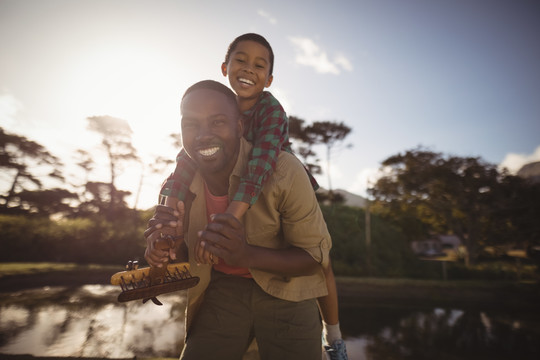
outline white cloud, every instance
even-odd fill
[[[295,59],[298,64],[313,67],[317,73],[328,73],[337,75],[341,73],[342,70],[349,71],[353,71],[353,66],[349,59],[342,54],[335,55],[331,61],[328,54],[322,49],[310,38],[298,37],[290,37],[290,41],[295,45],[297,53]]]
[[[22,109],[22,103],[10,94],[0,94],[0,126],[9,129],[13,127],[16,122],[15,118],[17,113]]]
[[[529,155],[525,154],[521,154],[511,153],[507,154],[499,166],[501,168],[507,168],[512,174],[516,174],[520,169],[524,165],[533,162],[540,161],[540,146],[538,146],[533,153]]]
[[[381,176],[380,170],[377,168],[365,168],[356,173],[354,182],[352,184],[347,190],[350,192],[358,194],[362,196],[367,197],[367,189],[375,184],[375,183]]]
[[[334,61],[336,64],[341,66],[344,70],[351,71],[353,70],[353,68],[352,64],[348,58],[346,58],[344,54],[338,54],[334,59]]]
[[[277,19],[267,12],[261,9],[262,10],[258,10],[258,15],[268,20],[270,24],[274,25],[277,23]]]
[[[271,86],[270,90],[274,96],[278,99],[283,108],[288,115],[290,115],[294,113],[294,109],[293,104],[287,92],[285,91],[281,88]]]

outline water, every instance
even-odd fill
[[[115,301],[120,289],[112,286],[88,285],[76,289],[54,288],[26,291],[10,294],[0,307],[0,353],[48,356],[99,357],[117,358],[139,356],[166,356],[177,357],[183,344],[185,297],[180,293],[159,296],[164,306],[156,306],[151,303],[132,302],[121,304]]]
[[[151,303],[131,302],[119,305],[115,299],[119,291],[115,286],[88,285],[79,288],[71,289],[59,287],[28,290],[4,295],[0,304],[0,353],[46,356],[101,357],[115,358],[144,357],[158,356],[178,358],[183,345],[185,297],[183,292],[160,296],[163,306],[156,306]],[[348,351],[350,360],[437,359],[540,359],[540,323],[537,315],[472,309],[451,309],[393,304],[348,306],[341,310],[341,325]]]

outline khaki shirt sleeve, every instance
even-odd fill
[[[298,159],[292,155],[283,153],[283,157],[286,157],[286,161],[281,161],[277,170],[280,174],[279,179],[281,190],[280,207],[279,211],[282,217],[282,229],[285,241],[293,246],[304,249],[318,262],[326,267],[328,265],[329,253],[331,246],[331,238],[311,184],[309,178],[305,169]]]

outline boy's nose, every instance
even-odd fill
[[[253,73],[253,66],[250,64],[246,63],[244,70],[247,72],[252,73]]]

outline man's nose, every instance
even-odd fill
[[[200,126],[199,127],[196,137],[196,140],[202,140],[207,139],[212,137],[213,135],[209,126],[205,124]]]

